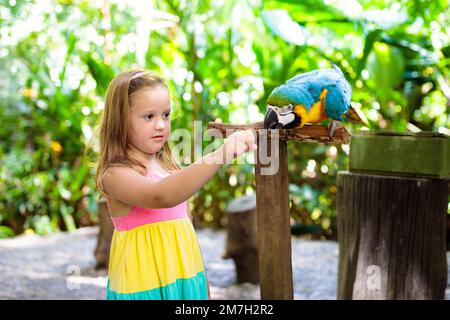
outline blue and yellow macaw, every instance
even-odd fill
[[[264,129],[280,129],[301,128],[307,123],[318,123],[329,118],[332,120],[328,126],[328,134],[331,139],[338,123],[343,120],[343,115],[350,121],[356,123],[364,123],[366,122],[356,110],[351,107],[352,88],[339,67],[332,63],[333,68],[316,70],[298,75],[293,78],[288,80],[285,84],[275,88],[269,96],[267,102],[268,105],[264,121]]]

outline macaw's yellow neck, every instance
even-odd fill
[[[313,104],[310,110],[308,111],[305,106],[300,104],[294,107],[294,112],[301,117],[301,121],[299,128],[303,127],[307,123],[318,123],[328,118],[325,112],[324,104],[324,100],[327,93],[327,89],[324,89],[320,96],[320,100]]]

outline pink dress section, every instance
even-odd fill
[[[161,208],[157,209],[147,208],[133,207],[130,211],[126,216],[115,217],[111,217],[116,231],[121,231],[130,230],[143,225],[158,222],[172,220],[177,219],[188,218],[187,201],[185,201],[176,206],[169,208]],[[154,180],[159,181],[165,177],[148,172],[147,177],[150,177]]]

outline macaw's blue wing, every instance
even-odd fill
[[[338,66],[332,64],[333,68],[316,70],[300,75],[290,80],[288,82],[299,84],[305,82],[309,82],[310,89],[314,92],[320,92],[321,94],[324,88],[328,91],[324,101],[325,107],[325,112],[328,117],[336,120],[343,121],[342,115],[346,113],[350,107],[352,95],[352,90],[351,86]],[[314,81],[310,81],[313,77]]]
[[[288,85],[299,88],[306,88],[315,102],[319,100],[324,88],[328,91],[325,101],[325,112],[329,118],[341,121],[343,113],[347,112],[349,106],[351,101],[352,90],[350,85],[342,72],[337,66],[333,65],[333,68],[316,70],[301,74],[287,81]]]
[[[315,70],[298,75],[288,80],[285,84],[296,86],[302,86],[308,84],[314,83],[323,87],[334,84],[337,81],[343,77],[342,73],[339,68],[338,70],[329,68],[330,69],[323,69]]]
[[[348,92],[343,92],[348,90],[348,88],[344,88],[342,84],[334,83],[336,84],[331,85],[327,87],[328,92],[326,96],[324,101],[325,107],[325,112],[329,118],[340,121],[343,121],[342,115],[346,113],[350,107],[351,93],[349,97]]]
[[[286,81],[286,84],[292,85],[304,83],[308,83],[313,79],[317,79],[318,75],[322,70],[314,70],[312,71],[306,72],[295,76],[292,78]]]
[[[309,110],[315,101],[307,89],[307,87],[286,84],[275,88],[272,92],[268,98],[267,103],[270,105],[280,107],[291,105],[296,106],[300,104],[306,107],[307,110]]]

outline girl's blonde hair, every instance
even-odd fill
[[[97,188],[101,197],[106,195],[103,187],[102,180],[103,175],[107,168],[114,166],[128,166],[136,170],[139,168],[146,170],[145,165],[130,156],[128,152],[129,143],[127,138],[129,113],[130,107],[130,99],[133,94],[144,88],[154,88],[160,86],[168,88],[163,79],[144,70],[133,70],[120,73],[112,80],[107,89],[103,114],[98,128],[100,141],[100,151],[97,164],[96,183]],[[161,150],[155,155],[166,170],[173,171],[181,170],[180,166],[172,154],[168,141],[166,141]]]

